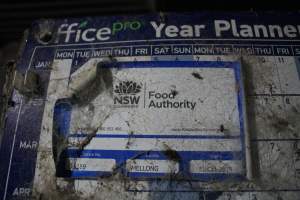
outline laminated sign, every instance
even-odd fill
[[[155,15],[101,17],[58,20],[42,20],[33,23],[16,66],[10,105],[7,109],[0,153],[0,199],[57,199],[67,194],[70,199],[88,198],[107,199],[134,199],[129,191],[151,192],[156,191],[215,191],[215,199],[226,191],[287,190],[291,187],[295,192],[298,188],[300,164],[297,155],[299,128],[299,103],[300,46],[298,46],[300,25],[296,23],[297,14],[279,15],[249,13],[231,14],[190,13],[174,14]],[[259,169],[262,181],[256,182],[252,180],[252,169]],[[103,191],[108,188],[117,192]]]
[[[195,61],[131,61],[101,64],[101,58],[92,58],[71,75],[72,59],[56,58],[65,52],[58,51],[55,60],[57,67],[66,71],[65,88],[70,88],[72,94],[71,98],[61,98],[57,100],[54,107],[53,124],[53,148],[57,163],[56,168],[58,176],[69,177],[94,177],[108,175],[119,169],[127,176],[137,178],[177,177],[204,180],[232,178],[243,178],[246,172],[245,122],[244,94],[241,73],[241,65],[237,62]],[[51,74],[49,89],[57,91],[56,75]],[[75,55],[84,51],[81,49],[68,55]],[[57,71],[58,76],[62,75],[62,71]],[[94,77],[95,83],[90,82]],[[93,49],[94,54],[98,49]]]

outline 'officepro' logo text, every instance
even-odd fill
[[[57,32],[56,43],[62,42],[66,43],[73,42],[71,43],[76,43],[81,41],[86,42],[105,41],[111,39],[111,37],[121,32],[126,31],[134,31],[138,30],[142,27],[142,23],[141,22],[137,20],[132,20],[134,21],[118,21],[111,24],[111,26],[98,28],[88,28],[88,22],[84,21],[80,23],[65,24],[61,24]]]

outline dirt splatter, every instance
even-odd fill
[[[221,124],[220,127],[220,132],[224,132],[225,130],[225,128],[223,124]]]
[[[134,133],[135,132],[131,131],[129,133],[128,141],[127,139],[126,147],[124,148],[129,149],[129,147],[132,143],[132,140],[131,140]]]
[[[87,104],[93,100],[100,94],[104,91],[106,90],[111,92],[112,94],[112,88],[113,82],[112,73],[110,69],[109,68],[105,68],[103,67],[104,63],[98,63],[97,66],[96,74],[94,78],[86,82],[82,87],[77,90],[73,91],[72,99],[74,103],[79,105],[80,106],[86,105]]]
[[[279,118],[275,120],[274,118],[274,123],[273,121],[272,125],[277,131],[283,131],[287,129],[289,125],[289,123],[286,119],[280,118]]]
[[[172,93],[173,97],[177,96],[179,92],[176,90],[171,90],[171,95]]]
[[[193,72],[192,74],[194,78],[201,80],[203,80],[203,77],[197,72]]]
[[[97,129],[95,130],[94,130],[90,133],[89,133],[85,139],[81,142],[78,144],[78,148],[81,150],[83,150],[86,146],[87,145],[91,142],[92,139],[96,136],[97,132],[98,129]]]
[[[175,150],[174,150],[166,144],[164,144],[165,150],[163,152],[164,155],[170,160],[178,162],[182,159],[181,158],[177,151]]]
[[[43,94],[42,82],[41,78],[39,74],[29,70],[26,75],[19,73],[21,72],[16,72],[15,75],[14,88],[18,90],[21,94],[29,98],[39,96]]]

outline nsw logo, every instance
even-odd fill
[[[114,92],[114,104],[117,105],[131,106],[136,107],[138,104],[140,100],[140,96],[139,94],[141,91],[142,85],[132,81],[122,81],[117,85],[115,85]]]

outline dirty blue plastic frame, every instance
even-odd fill
[[[239,116],[240,130],[240,135],[231,137],[225,136],[203,136],[191,135],[187,136],[181,135],[137,135],[113,134],[97,135],[94,137],[113,138],[126,138],[130,137],[135,138],[167,138],[172,139],[183,138],[206,139],[217,139],[240,138],[242,150],[240,151],[221,151],[217,152],[199,151],[179,151],[177,152],[181,159],[179,163],[179,171],[178,176],[184,179],[199,181],[220,181],[229,179],[242,180],[246,178],[246,167],[244,114],[245,110],[243,105],[244,101],[244,88],[242,74],[242,70],[240,62],[214,61],[140,61],[138,62],[118,62],[117,68],[228,68],[233,69],[236,83],[239,87],[237,91],[237,99]],[[56,173],[58,177],[79,178],[96,178],[110,176],[112,172],[96,171],[92,171],[66,170],[65,163],[68,157],[71,158],[92,158],[102,159],[106,158],[115,159],[117,167],[116,170],[133,179],[152,179],[168,177],[170,174],[164,173],[132,172],[127,172],[125,166],[127,160],[133,157],[140,159],[149,159],[149,154],[158,156],[154,159],[161,160],[167,160],[168,158],[164,155],[162,151],[151,151],[146,153],[142,151],[120,150],[89,150],[67,149],[61,154],[60,161],[57,165]],[[189,173],[189,162],[192,160],[241,160],[243,164],[244,172],[240,174],[234,173]],[[69,135],[69,128],[71,119],[72,105],[72,101],[68,99],[60,99],[55,104],[53,121],[59,134],[66,139],[69,137],[85,137],[85,134],[75,134]],[[116,65],[107,65],[104,67],[112,68],[116,67]],[[95,155],[96,151],[101,157],[89,155]],[[84,156],[87,152],[89,156]]]

